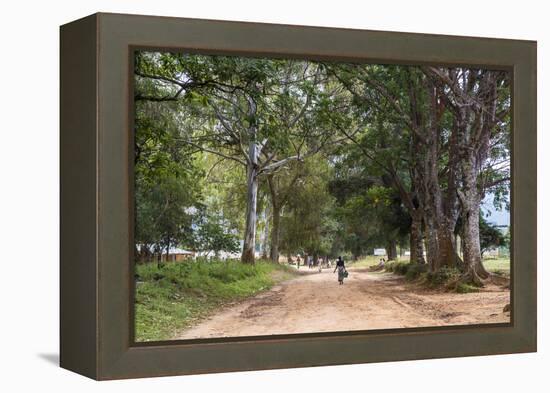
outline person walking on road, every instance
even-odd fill
[[[339,285],[343,285],[344,281],[344,279],[347,275],[347,272],[345,266],[344,261],[340,255],[337,260],[335,268],[333,272],[334,273],[337,269],[338,271],[338,279]]]

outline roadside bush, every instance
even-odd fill
[[[394,273],[396,274],[405,275],[407,271],[409,263],[408,262],[404,262],[392,261],[394,262],[389,262],[385,264],[385,271]]]
[[[407,271],[405,275],[407,280],[413,280],[417,279],[427,272],[428,269],[427,264],[409,264]]]
[[[413,280],[418,278],[427,271],[427,265],[423,264],[414,264],[407,262],[391,262],[386,264],[385,271],[394,273],[395,274],[403,275],[409,280]]]
[[[442,288],[448,291],[460,293],[467,293],[478,292],[479,288],[474,285],[462,281],[463,276],[461,271],[456,268],[444,267],[436,272],[429,272],[427,264],[414,264],[406,262],[390,262],[385,265],[385,271],[400,275],[404,275],[406,279],[410,281],[420,279],[425,286],[432,289]]]
[[[449,289],[453,290],[458,293],[466,293],[479,292],[479,288],[470,284],[468,284],[461,282],[457,282],[455,286]]]
[[[395,270],[393,270],[395,262],[387,262],[384,266],[384,271],[388,272],[392,272]]]
[[[459,270],[455,268],[443,267],[439,271],[435,272],[430,272],[428,271],[425,275],[425,282],[427,286],[433,288],[438,287],[442,287],[447,285],[451,282],[458,282],[460,278],[461,274]]]

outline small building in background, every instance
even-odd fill
[[[168,255],[166,253],[162,254],[161,259],[163,261],[176,261],[174,262],[183,261],[189,259],[193,259],[195,256],[195,252],[183,249],[177,248],[170,248]]]
[[[374,255],[377,256],[384,256],[386,255],[386,251],[385,248],[375,248],[374,251]]]

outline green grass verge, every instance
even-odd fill
[[[268,289],[276,283],[292,277],[297,273],[290,267],[259,260],[255,265],[246,265],[239,262],[224,262],[220,261],[202,262],[185,261],[187,262],[165,263],[160,269],[155,262],[136,265],[135,322],[136,341],[158,341],[172,339],[174,334],[209,315],[227,303],[245,298]]]
[[[353,267],[366,268],[367,268],[378,265],[380,260],[383,257],[379,256],[370,255],[362,257],[359,260],[346,262],[346,264]],[[409,261],[409,257],[405,257],[399,258],[398,256],[398,261],[401,262],[407,262]],[[383,258],[387,259],[388,258],[384,256]]]
[[[388,262],[385,267],[385,271],[405,276],[408,281],[416,280],[427,288],[434,289],[442,288],[450,292],[465,293],[478,292],[479,288],[467,283],[461,282],[461,272],[455,268],[448,268],[444,267],[436,272],[429,272],[427,264],[414,264],[407,262],[397,262]]]
[[[483,263],[484,267],[489,271],[495,273],[500,273],[505,275],[509,275],[510,271],[510,258],[484,258]]]

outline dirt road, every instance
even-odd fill
[[[178,333],[174,338],[181,339],[283,334],[397,328],[509,322],[509,313],[503,313],[503,308],[509,301],[509,291],[492,285],[477,293],[462,294],[428,291],[415,284],[405,281],[403,277],[387,273],[369,272],[364,269],[352,269],[344,285],[338,286],[336,275],[327,269],[320,273],[308,273],[283,283],[260,295],[228,307],[194,327]]]

